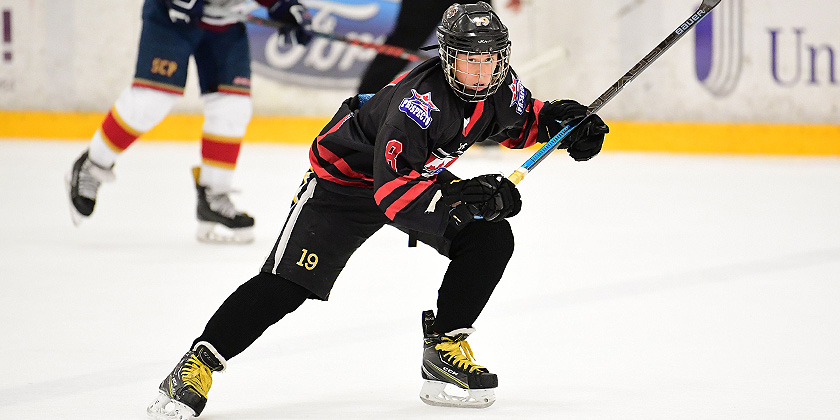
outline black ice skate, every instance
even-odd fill
[[[425,380],[420,395],[421,400],[429,405],[453,407],[486,408],[493,404],[495,400],[494,390],[498,383],[496,375],[488,371],[488,369],[473,362],[473,355],[466,338],[475,330],[471,328],[460,329],[441,335],[430,330],[435,321],[434,314],[432,310],[423,312],[424,349],[422,369],[422,376]],[[446,391],[447,386],[451,393]]]
[[[75,162],[70,171],[65,177],[65,182],[70,200],[70,209],[72,221],[76,226],[80,225],[83,220],[92,214],[96,201],[98,190],[102,182],[110,182],[115,179],[112,168],[104,168],[92,162],[88,157],[88,151],[85,151]]]
[[[225,243],[249,243],[253,241],[254,218],[243,212],[238,211],[229,198],[230,191],[215,191],[207,187],[198,184],[200,168],[196,167],[193,171],[197,192],[197,217],[199,224],[197,231],[197,239],[202,242]]]
[[[223,371],[227,365],[224,359],[208,342],[199,342],[188,352],[184,356],[169,375],[162,382],[159,387],[160,393],[157,398],[147,409],[149,416],[159,420],[185,420],[200,416],[207,402],[207,395],[212,384],[212,372]]]

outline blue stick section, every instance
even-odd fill
[[[556,148],[556,147],[579,123],[571,124],[566,126],[559,132],[555,135],[538,150],[521,166],[523,168],[529,171],[547,155]]]

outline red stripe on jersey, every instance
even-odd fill
[[[324,134],[317,137],[315,141],[319,141],[327,135],[328,135],[338,130],[352,115],[353,114],[348,114],[344,117]]]
[[[374,195],[375,202],[379,205],[384,198],[391,194],[394,190],[419,178],[421,174],[413,170],[409,175],[397,178],[386,183],[379,187]]]
[[[391,82],[386,86],[393,86],[400,82],[401,80],[407,76],[409,72],[406,72],[396,78]]]
[[[201,153],[203,159],[214,162],[221,166],[231,167],[235,167],[241,147],[241,138],[235,139],[225,137],[223,141],[219,141],[206,135],[202,137]]]
[[[381,204],[381,201],[399,187],[404,185],[416,178],[415,174],[417,174],[416,170],[411,173],[408,177],[400,177],[386,183],[379,187],[375,193],[374,198],[377,205]]]
[[[389,219],[393,220],[397,213],[403,209],[433,184],[433,181],[421,181],[412,187],[395,201],[386,209],[385,214]],[[396,189],[413,181],[422,176],[414,170],[409,176],[398,178],[387,183],[378,189],[374,197],[378,206],[384,198],[392,193]]]
[[[317,143],[317,148],[319,156],[337,169],[343,174],[348,177],[372,182],[373,178],[352,169],[346,161],[333,153],[333,152]]]
[[[318,158],[313,149],[311,147],[310,150],[309,157],[312,170],[314,171],[319,178],[341,185],[347,186],[367,188],[372,188],[369,184],[357,181],[349,181],[338,178],[332,175],[319,163]]]
[[[484,101],[476,103],[475,109],[472,115],[468,124],[464,127],[463,132],[463,136],[466,137],[477,121],[478,121],[482,114],[484,109]]]
[[[113,108],[109,112],[102,124],[101,129],[104,139],[112,149],[118,152],[122,152],[127,148],[139,137],[140,133],[130,128],[119,116]]]
[[[539,121],[539,113],[544,104],[542,101],[534,99],[533,112],[536,117],[529,130],[525,130],[524,126],[519,138],[506,140],[500,143],[502,145],[509,148],[515,148],[524,142],[523,148],[527,148],[533,146],[536,142],[538,131],[540,126]],[[529,108],[526,112],[532,112]]]
[[[323,166],[317,161],[318,156],[337,169],[344,175],[351,178],[372,182],[373,178],[352,169],[348,163],[342,158],[338,156],[328,149],[320,144],[320,140],[326,136],[336,131],[348,120],[353,116],[349,114],[344,117],[324,134],[317,137],[315,141],[315,145],[317,149],[317,157],[311,149],[310,152],[310,160],[314,170],[319,177],[344,185],[359,186],[370,188],[370,185],[362,182],[358,182],[341,180],[329,174]]]
[[[229,24],[219,25],[209,24],[203,21],[199,21],[199,26],[203,29],[216,33],[223,32],[235,24]]]
[[[389,219],[393,220],[397,213],[402,210],[415,199],[422,194],[422,192],[431,186],[432,182],[422,182],[415,185],[407,192],[396,201],[386,210],[385,214]]]

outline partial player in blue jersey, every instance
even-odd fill
[[[100,184],[114,179],[113,167],[118,157],[142,135],[160,123],[169,113],[185,89],[189,59],[194,58],[205,115],[201,138],[201,164],[193,169],[197,195],[198,239],[202,241],[245,243],[253,240],[254,218],[236,208],[230,200],[233,176],[243,138],[252,115],[250,53],[245,26],[241,21],[246,14],[260,7],[266,7],[270,18],[285,24],[279,34],[288,42],[307,43],[311,37],[309,12],[296,0],[152,0],[145,0],[142,11],[142,26],[134,79],[129,87],[122,92],[89,143],[88,147],[75,162],[66,178],[74,224],[78,225],[93,213]]]

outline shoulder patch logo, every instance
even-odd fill
[[[520,80],[513,76],[513,80],[509,87],[512,92],[512,99],[509,107],[515,107],[516,112],[520,115],[522,115],[525,109],[525,90]]]
[[[440,111],[433,103],[431,99],[431,92],[420,95],[416,90],[412,89],[412,96],[403,99],[398,108],[421,127],[421,128],[426,129],[431,125],[432,120],[431,111]]]

